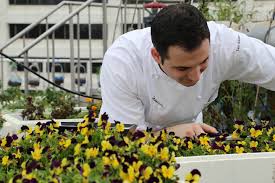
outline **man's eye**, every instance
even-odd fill
[[[208,62],[208,58],[207,60],[206,60],[201,64],[206,64]]]
[[[186,71],[188,69],[186,68],[179,68],[176,70],[181,71]]]

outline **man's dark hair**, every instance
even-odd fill
[[[174,5],[171,5],[164,8],[159,12],[153,20],[151,27],[151,33],[152,41],[154,46],[160,54],[163,62],[166,57],[167,59],[167,54],[169,46],[179,46],[185,50],[192,51],[200,46],[203,40],[208,39],[210,40],[210,34],[209,29],[207,25],[207,22],[202,13],[195,7],[191,5],[187,4],[178,4]]]

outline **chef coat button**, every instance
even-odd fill
[[[156,74],[151,75],[156,79],[158,79],[160,77]]]
[[[197,99],[199,99],[199,100],[203,97],[199,95],[198,97],[197,95]]]

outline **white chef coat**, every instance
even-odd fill
[[[244,82],[256,84],[271,90],[275,90],[275,48],[266,44],[259,40],[250,37],[214,22],[208,22],[211,37],[210,40],[209,63],[207,68],[202,74],[200,79],[197,84],[191,87],[186,87],[178,83],[163,72],[153,58],[151,54],[151,49],[153,46],[151,39],[151,29],[147,28],[129,32],[119,37],[107,51],[104,57],[100,77],[102,96],[103,102],[100,114],[106,112],[109,116],[111,121],[116,120],[126,123],[135,124],[142,128],[149,127],[166,127],[182,123],[195,121],[198,122],[202,120],[196,120],[202,109],[217,98],[220,83],[226,80],[238,80]]]

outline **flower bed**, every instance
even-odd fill
[[[237,121],[235,125],[235,129],[231,140],[226,140],[228,134],[220,134],[213,137],[204,134],[195,139],[187,138],[180,138],[171,133],[167,134],[164,129],[157,137],[148,129],[145,131],[126,131],[122,123],[116,121],[115,128],[111,128],[111,125],[106,114],[102,115],[97,124],[95,122],[96,113],[92,112],[81,124],[80,122],[76,131],[59,131],[57,122],[53,121],[43,124],[38,122],[34,128],[23,126],[20,133],[25,136],[19,140],[18,135],[9,135],[4,138],[0,139],[1,148],[0,153],[1,166],[0,167],[0,180],[7,182],[11,180],[14,181],[65,182],[164,182],[199,182],[201,176],[206,178],[204,168],[202,173],[194,167],[188,167],[183,158],[175,158],[178,157],[195,156],[221,154],[238,154],[256,152],[269,152],[274,151],[275,143],[275,137],[274,128],[265,123],[264,125],[257,125],[252,122],[249,126],[245,127],[243,122]]]
[[[20,116],[22,116],[23,120],[39,120],[50,119],[54,118],[55,119],[65,119],[82,118],[88,114],[89,106],[97,106],[97,111],[98,113],[101,105],[101,102],[90,99],[86,99],[80,103],[82,106],[87,106],[87,110],[78,110],[76,106],[77,102],[75,97],[63,91],[56,90],[49,88],[44,91],[31,92],[27,95],[22,93],[19,88],[15,87],[11,87],[6,90],[0,94],[0,105],[1,109],[7,113],[16,113],[20,110]]]
[[[124,130],[124,124],[117,122],[115,128],[111,130],[111,125],[107,120],[107,116],[103,116],[96,127],[94,125],[95,118],[86,117],[85,122],[79,123],[77,132],[73,132],[65,131],[63,134],[58,131],[58,124],[53,121],[46,124],[39,123],[32,129],[24,125],[21,130],[25,137],[19,140],[17,135],[12,135],[1,139],[1,145],[0,156],[2,160],[2,165],[0,168],[0,177],[5,182],[10,180],[15,181],[19,180],[24,181],[43,181],[48,182],[52,181],[71,182],[87,182],[91,181],[100,182],[122,182],[122,180],[132,182],[138,179],[142,181],[152,181],[161,179],[167,182],[176,182],[178,177],[173,174],[176,168],[175,157],[175,153],[170,154],[168,147],[161,146],[161,141],[155,140],[146,144],[145,143],[149,138],[150,133],[138,131],[128,136],[128,132]],[[157,152],[159,147],[161,153]]]

